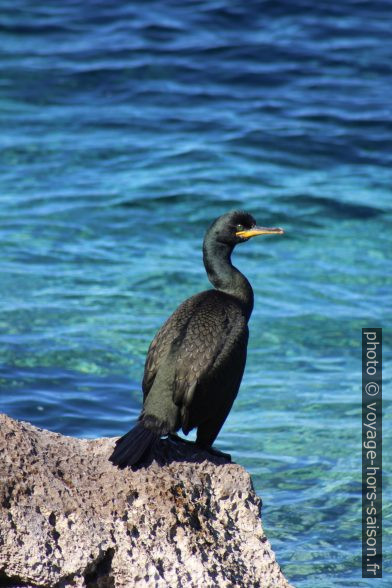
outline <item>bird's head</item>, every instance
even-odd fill
[[[232,211],[223,215],[216,219],[207,233],[211,232],[213,237],[216,241],[230,245],[233,247],[239,243],[245,242],[252,237],[260,235],[277,234],[282,234],[285,232],[280,228],[270,228],[257,226],[254,217],[248,213],[241,211]]]

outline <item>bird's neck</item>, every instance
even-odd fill
[[[215,241],[210,241],[206,240],[203,246],[203,259],[208,278],[215,288],[236,298],[241,304],[248,319],[252,313],[254,300],[252,287],[246,277],[236,268],[232,265],[231,258],[233,247],[227,244]]]

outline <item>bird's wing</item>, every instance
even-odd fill
[[[173,400],[180,408],[182,429],[186,433],[204,418],[200,413],[200,408],[208,413],[211,408],[215,411],[225,410],[225,419],[227,414],[223,405],[231,406],[237,393],[245,365],[248,334],[247,322],[238,305],[229,296],[212,290],[211,295],[207,296],[192,315],[179,341],[174,343],[173,354],[175,358],[175,376],[173,388]]]
[[[179,341],[194,311],[195,313],[199,304],[202,303],[204,291],[184,301],[164,323],[154,338],[149,347],[145,364],[142,386],[143,390],[143,400],[145,401],[148,394],[154,382],[157,373],[160,366],[167,356],[171,348],[173,341]]]
[[[229,296],[215,290],[209,290],[193,296],[180,305],[162,327],[150,345],[146,361],[143,382],[144,401],[151,388],[158,370],[163,361],[171,361],[175,363],[175,376],[173,384],[173,400],[180,407],[185,418],[186,408],[190,406],[197,386],[202,384],[206,378],[213,379],[216,372],[218,372],[223,362],[230,361],[230,355],[236,348],[238,341],[242,341],[246,349],[247,331],[247,323],[238,306]]]

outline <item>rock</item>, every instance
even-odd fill
[[[260,501],[254,492],[250,477],[243,468],[195,450],[194,446],[162,441],[151,464],[136,471],[117,469],[107,460],[114,446],[114,439],[83,440],[59,435],[0,414],[0,586],[69,587],[217,587],[289,587],[262,528],[259,516]]]

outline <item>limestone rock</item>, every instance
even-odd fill
[[[162,441],[151,464],[136,471],[116,469],[108,460],[114,444],[114,439],[85,440],[63,436],[0,415],[0,586],[69,587],[196,587],[288,587],[262,528],[259,514],[260,502],[253,490],[250,477],[243,468],[196,450],[192,446]]]

